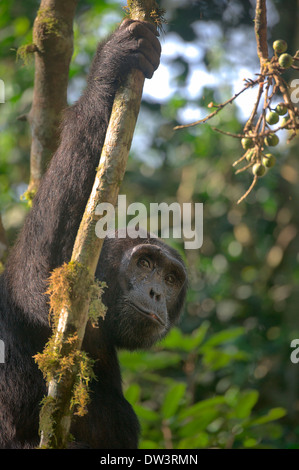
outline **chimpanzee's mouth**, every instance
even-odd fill
[[[151,311],[146,310],[137,305],[130,302],[131,303],[127,303],[137,311],[143,315],[146,316],[157,323],[158,323],[164,327],[165,327],[165,323],[158,314]]]

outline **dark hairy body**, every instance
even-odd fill
[[[116,89],[133,67],[139,69],[150,79],[159,63],[160,46],[154,26],[141,22],[124,21],[112,36],[98,47],[89,75],[86,90],[76,104],[66,111],[62,128],[60,144],[42,181],[30,213],[0,279],[0,338],[5,344],[5,363],[0,365],[0,448],[31,448],[39,445],[38,424],[40,403],[47,390],[42,375],[32,357],[42,351],[51,331],[49,326],[47,298],[45,294],[49,272],[70,259],[75,238],[94,181],[95,171],[103,144]],[[139,424],[134,412],[122,394],[121,377],[116,348],[136,349],[150,346],[167,333],[181,313],[186,293],[186,274],[184,265],[177,252],[158,239],[147,235],[146,239],[109,238],[105,240],[96,275],[109,286],[102,298],[108,309],[105,320],[100,320],[101,328],[95,328],[88,324],[83,347],[96,361],[94,371],[98,379],[91,384],[91,402],[86,416],[74,420],[71,431],[75,439],[71,447],[110,448],[134,448],[138,446]]]

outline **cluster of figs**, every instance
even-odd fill
[[[278,123],[281,117],[280,127],[287,127],[289,119],[288,110],[287,106],[283,103],[279,103],[274,109],[269,110],[266,116],[266,122],[270,125],[274,125]],[[286,69],[292,66],[293,62],[293,58],[290,54],[286,53],[287,47],[288,47],[286,41],[282,40],[276,40],[273,44],[274,53],[278,56],[278,63],[280,67]],[[272,153],[268,153],[264,154],[262,153],[260,161],[257,161],[252,167],[252,171],[254,175],[261,177],[267,172],[267,170],[275,165],[276,159]],[[256,155],[255,144],[252,138],[248,137],[241,138],[242,147],[247,150],[246,157],[247,161],[250,162],[257,160]],[[279,138],[275,133],[271,133],[264,137],[264,144],[268,147],[275,147],[279,142]]]

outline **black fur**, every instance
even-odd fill
[[[0,280],[0,338],[5,344],[5,363],[0,365],[0,448],[29,448],[38,446],[38,419],[41,400],[46,393],[46,387],[40,371],[32,358],[37,352],[41,352],[50,334],[47,299],[45,292],[49,273],[64,262],[69,261],[76,234],[94,181],[95,172],[106,131],[116,89],[132,68],[140,68],[149,79],[159,64],[160,46],[153,27],[144,23],[127,21],[104,43],[99,45],[91,69],[86,90],[77,103],[66,112],[61,134],[61,143],[53,158],[37,194],[31,211],[7,263],[6,269]],[[147,300],[146,309],[154,299],[158,307],[156,317],[150,319],[126,304],[131,292],[141,291],[139,284],[132,287],[129,280],[126,288],[120,289],[118,280],[121,262],[135,245],[143,243],[160,247],[167,260],[179,259],[178,254],[156,239],[117,239],[105,240],[99,265],[104,269],[97,269],[97,277],[106,280],[109,287],[104,299],[108,307],[107,319],[103,323],[103,328],[87,327],[84,347],[92,357],[98,359],[94,368],[98,379],[92,383],[92,399],[87,416],[74,421],[71,431],[76,440],[74,447],[113,448],[136,448],[138,444],[139,425],[133,410],[123,397],[120,372],[116,351],[122,331],[115,332],[118,327],[115,315],[132,315],[149,338],[137,344],[133,341],[134,327],[128,334],[125,346],[131,348],[150,345],[159,337],[165,335],[180,313],[186,292],[186,284],[183,278],[174,290],[173,300],[167,300],[169,309],[168,318],[163,327],[155,320],[163,310],[160,300],[161,296],[150,289],[151,298]],[[148,270],[144,273],[141,268],[141,284],[148,275]],[[170,298],[167,285],[164,289]],[[134,263],[129,269],[137,269]],[[121,298],[120,291],[127,292]]]

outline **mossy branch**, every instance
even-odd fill
[[[74,410],[74,403],[86,402],[86,388],[78,387],[74,393],[78,370],[78,364],[77,357],[82,358],[80,351],[88,318],[88,312],[96,309],[90,307],[90,297],[92,293],[93,278],[104,240],[97,238],[95,231],[96,224],[100,217],[94,214],[97,205],[103,202],[108,202],[115,205],[126,167],[130,147],[140,106],[144,80],[143,74],[137,70],[132,70],[124,86],[117,91],[105,140],[92,191],[84,213],[74,246],[71,260],[66,270],[76,267],[71,288],[66,281],[63,273],[59,281],[68,292],[67,297],[57,297],[53,292],[58,314],[55,321],[54,337],[50,340],[51,344],[50,350],[45,351],[45,370],[49,381],[48,397],[42,409],[40,422],[41,430],[41,438],[40,447],[45,448],[65,448],[69,440],[69,433],[72,415]],[[154,0],[132,0],[128,2],[129,17],[136,20],[145,20],[157,23],[160,12]],[[88,371],[87,376],[90,381],[90,365],[83,361],[83,369]],[[39,362],[44,360],[43,357],[39,357]]]
[[[71,261],[53,271],[49,280],[49,287],[46,293],[49,297],[50,309],[50,319],[53,329],[53,334],[42,353],[36,355],[35,359],[43,373],[45,379],[49,386],[48,397],[44,399],[40,417],[40,429],[42,437],[41,444],[42,448],[62,447],[61,442],[68,442],[63,440],[64,436],[68,436],[69,426],[72,413],[81,416],[86,414],[89,401],[89,382],[95,378],[93,372],[93,360],[89,358],[85,352],[80,350],[85,328],[86,314],[92,323],[96,322],[99,316],[105,317],[105,308],[101,302],[102,293],[105,286],[95,281],[88,268],[75,261]],[[97,318],[94,314],[97,309]]]
[[[73,22],[77,0],[41,0],[33,28],[33,44],[22,46],[18,51],[18,57],[22,57],[26,65],[29,54],[35,56],[35,67],[34,90],[32,106],[27,118],[31,128],[32,138],[30,157],[30,175],[29,192],[35,192],[50,160],[58,145],[60,121],[62,111],[67,107],[67,89],[69,73],[69,66],[73,51]]]

